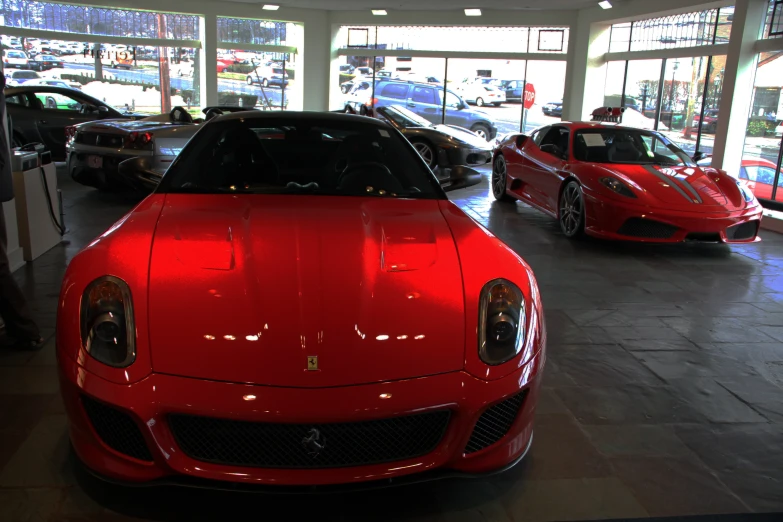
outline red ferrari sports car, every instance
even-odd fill
[[[493,155],[492,191],[496,199],[503,201],[522,200],[557,219],[564,234],[571,239],[583,234],[611,239],[651,242],[679,242],[688,240],[731,242],[755,242],[763,210],[751,191],[723,171],[708,167],[700,167],[685,153],[664,136],[657,132],[593,122],[566,123],[539,128],[529,135],[511,135],[500,143]]]
[[[540,296],[531,268],[514,252],[452,204],[421,157],[396,129],[378,120],[341,114],[258,112],[215,117],[196,134],[168,170],[156,191],[75,257],[66,272],[59,303],[57,345],[61,389],[70,422],[70,439],[80,460],[96,475],[122,481],[214,484],[218,481],[273,486],[384,484],[456,474],[479,474],[505,469],[522,459],[531,444],[533,420],[545,357],[545,328]]]

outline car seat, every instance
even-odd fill
[[[621,133],[616,133],[612,143],[609,147],[607,153],[607,158],[609,162],[631,162],[638,161],[642,154],[629,136]]]

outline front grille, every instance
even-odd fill
[[[720,237],[719,233],[713,233],[695,232],[693,233],[689,233],[686,237],[686,241],[712,242],[720,242]]]
[[[421,456],[433,451],[440,441],[448,425],[450,412],[445,410],[436,412],[362,422],[325,424],[288,424],[260,423],[184,415],[169,415],[169,424],[176,441],[184,453],[193,459],[228,465],[271,468],[333,468],[365,465],[402,460]]]
[[[617,233],[622,235],[641,238],[660,239],[668,239],[672,237],[678,229],[674,226],[656,221],[640,218],[629,218],[620,228]]]
[[[523,405],[527,390],[523,391],[487,409],[481,416],[477,422],[465,449],[466,454],[473,453],[488,447],[497,442],[504,437],[512,425],[522,405]]]
[[[106,445],[120,453],[145,461],[153,461],[149,450],[138,426],[129,415],[114,408],[94,400],[86,396],[82,396],[82,403],[85,411],[96,432]]]
[[[87,145],[114,148],[119,148],[123,146],[124,140],[123,135],[97,133],[91,132],[77,132],[75,138],[75,142]]]
[[[758,232],[759,220],[753,220],[737,225],[735,225],[726,229],[726,237],[730,240],[747,240],[755,238]]]

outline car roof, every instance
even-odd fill
[[[391,128],[389,124],[376,118],[369,118],[365,116],[333,112],[297,111],[244,111],[225,114],[213,119],[212,121],[253,120],[289,120],[293,123],[310,121],[317,122],[349,122],[374,125],[383,128]]]

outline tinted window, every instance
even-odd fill
[[[416,86],[413,90],[412,97],[412,101],[430,104],[436,104],[435,90],[431,88],[426,87],[422,87]]]
[[[29,106],[29,102],[27,96],[20,94],[15,95],[6,97],[6,103],[9,104],[24,106],[26,107]]]
[[[408,84],[395,84],[391,83],[384,86],[381,90],[380,96],[393,98],[404,99],[407,97],[408,88]]]
[[[534,132],[532,135],[533,140],[536,145],[539,146],[541,145],[541,142],[545,135],[548,133],[549,127],[545,127]]]
[[[35,95],[42,103],[45,110],[60,110],[81,111],[81,103],[73,98],[57,93],[50,93],[36,93]]]
[[[608,127],[577,131],[574,140],[574,155],[577,160],[604,163],[657,164],[667,166],[695,166],[691,158],[685,153],[662,135],[653,132],[624,128],[615,128]]]
[[[161,192],[292,194],[304,194],[324,196],[348,196],[439,199],[444,197],[436,179],[422,163],[415,150],[395,131],[369,123],[330,119],[248,118],[243,120],[215,121],[206,126],[191,140],[165,175],[160,187]]]
[[[40,77],[36,72],[32,71],[18,71],[13,74],[13,78],[18,79],[35,79]]]

